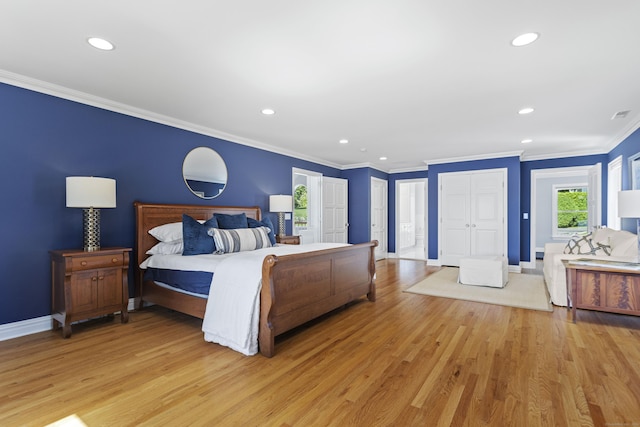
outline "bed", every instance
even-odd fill
[[[363,243],[329,249],[278,256],[268,254],[262,262],[258,338],[259,353],[270,358],[275,354],[275,337],[294,328],[357,299],[364,297],[373,302],[376,298],[375,283],[375,264],[374,251],[377,241]],[[262,220],[260,207],[226,207],[174,204],[154,204],[135,202],[136,222],[135,275],[137,308],[141,310],[147,302],[203,319],[208,300],[187,293],[177,292],[152,280],[144,280],[144,270],[139,267],[148,256],[147,251],[159,242],[147,232],[156,226],[182,221],[182,215],[186,214],[197,220],[207,220],[217,213],[230,215],[245,214],[247,218]]]

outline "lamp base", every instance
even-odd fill
[[[85,208],[83,211],[83,241],[84,251],[90,252],[100,250],[100,210],[95,208]]]
[[[285,217],[284,212],[280,212],[278,213],[279,229],[279,236],[281,236],[281,237],[286,235],[285,222]]]

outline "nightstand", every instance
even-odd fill
[[[288,235],[284,236],[276,235],[276,242],[282,244],[286,244],[299,245],[300,243],[300,236],[298,235]]]
[[[71,335],[71,322],[114,313],[120,311],[122,324],[128,322],[128,273],[130,248],[104,248],[96,251],[86,252],[81,249],[50,251],[52,279],[52,316],[54,329],[62,327],[62,336],[68,339]]]

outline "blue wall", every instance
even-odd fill
[[[603,163],[603,198],[606,202],[606,163],[623,154],[623,189],[629,189],[628,157],[640,152],[640,131],[635,132],[607,155],[588,156],[520,163],[517,157],[432,165],[428,171],[388,174],[368,167],[344,171],[101,109],[0,83],[0,176],[4,203],[0,215],[5,244],[0,259],[0,325],[50,314],[50,289],[49,250],[82,247],[82,210],[65,208],[65,176],[88,175],[109,177],[117,180],[117,209],[102,209],[102,246],[134,246],[134,214],[132,205],[135,200],[148,202],[228,205],[258,205],[268,217],[268,195],[291,192],[291,168],[295,167],[349,180],[349,241],[356,244],[370,239],[370,181],[373,176],[389,181],[389,251],[395,251],[395,182],[400,179],[429,178],[429,259],[437,259],[438,173],[481,169],[508,168],[509,225],[508,252],[510,265],[529,260],[529,220],[521,220],[521,212],[530,212],[530,170]],[[184,183],[181,172],[183,157],[192,149],[199,146],[211,147],[223,157],[228,168],[229,182],[222,195],[210,202],[193,196]],[[624,223],[627,230],[636,231],[634,222],[629,220]]]
[[[319,172],[327,176],[341,177],[340,170],[97,108],[0,83],[0,132],[1,136],[0,177],[2,188],[3,208],[0,212],[4,243],[0,264],[0,324],[49,315],[51,302],[49,250],[82,247],[82,209],[65,208],[65,176],[89,175],[113,178],[117,180],[117,209],[102,209],[101,245],[134,247],[134,201],[173,203],[229,205],[259,205],[268,216],[268,195],[273,194],[287,194],[291,192],[291,168],[295,167]],[[207,146],[217,151],[225,161],[228,169],[228,184],[221,196],[210,201],[197,198],[187,189],[182,176],[182,162],[188,152],[197,146]]]
[[[349,243],[360,243],[370,241],[371,221],[370,209],[371,203],[371,178],[374,177],[385,180],[389,180],[389,175],[378,170],[366,167],[353,169],[342,171],[342,178],[348,179],[348,195],[349,205],[348,210],[349,232]]]

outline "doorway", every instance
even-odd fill
[[[293,168],[292,173],[292,192],[294,201],[293,222],[293,235],[299,235],[301,243],[313,243],[322,241],[321,232],[322,188],[321,186],[322,174],[316,172]]]
[[[403,180],[396,181],[396,240],[395,244],[397,256],[400,258],[426,260],[428,251],[427,250],[427,222],[428,180],[426,179]]]

